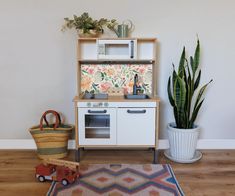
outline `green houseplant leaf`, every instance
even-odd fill
[[[167,87],[168,91],[168,97],[170,102],[173,107],[175,106],[175,102],[172,95],[171,90],[171,77],[169,77],[168,82],[168,89]]]
[[[178,75],[177,77],[174,84],[174,95],[176,106],[179,109],[183,108],[185,103],[185,98],[186,92],[185,83]]]
[[[186,89],[184,80],[177,76],[177,77],[174,84],[174,93],[175,105],[176,105],[179,124],[176,125],[179,127],[183,127],[183,126],[185,119],[185,115],[184,110],[186,98]]]
[[[183,72],[185,68],[184,69],[185,61],[185,47],[184,47],[182,52],[179,64],[178,70],[178,74],[182,77]]]
[[[200,55],[200,44],[199,40],[197,40],[197,44],[196,49],[194,55],[194,60],[192,69],[194,76],[197,70],[199,65]]]

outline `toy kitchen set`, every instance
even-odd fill
[[[153,163],[157,162],[159,124],[159,104],[160,100],[156,95],[156,38],[78,38],[78,54],[77,81],[78,95],[74,99],[75,107],[76,123],[76,160],[80,162],[81,149],[90,148],[121,148],[125,149],[136,148],[142,148],[153,149]]]

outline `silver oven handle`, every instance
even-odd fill
[[[127,110],[127,113],[133,114],[137,114],[146,113],[146,112],[145,108],[144,110]]]
[[[88,113],[106,113],[108,111],[106,110],[96,110],[98,111],[92,110],[88,110]]]

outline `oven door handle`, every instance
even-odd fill
[[[106,110],[96,110],[98,111],[92,110],[88,110],[88,113],[106,113],[108,111]]]
[[[127,110],[127,113],[133,114],[137,114],[146,113],[146,112],[145,108],[144,110]]]

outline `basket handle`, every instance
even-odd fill
[[[40,124],[39,126],[41,131],[43,131],[43,120],[45,121],[47,126],[49,126],[49,124],[46,118],[46,115],[50,113],[51,114],[52,114],[56,117],[56,121],[54,125],[54,129],[56,129],[61,123],[61,119],[59,113],[53,110],[47,110],[42,116],[40,120]]]
[[[46,116],[49,112],[50,113],[54,114],[54,116],[58,116],[59,122],[58,126],[59,125],[61,124],[61,120],[60,115],[57,111],[51,110],[46,111],[43,115],[43,118],[46,123],[47,126],[49,126],[49,124],[46,118]]]

